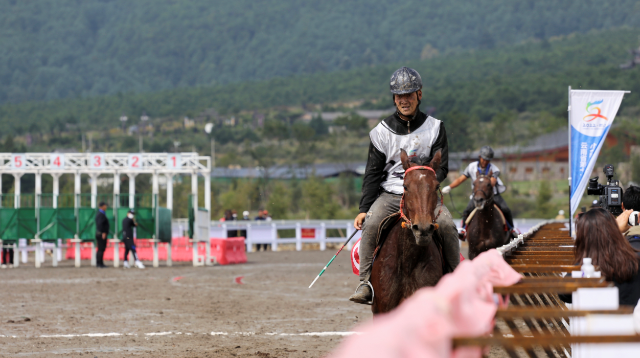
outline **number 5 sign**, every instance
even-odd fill
[[[129,154],[128,161],[128,165],[130,169],[142,169],[143,165],[143,158],[141,154]]]
[[[25,167],[26,163],[26,159],[25,154],[12,154],[11,161],[11,165],[12,169],[21,169]]]
[[[64,169],[65,165],[64,154],[54,153],[52,153],[51,156],[50,168],[53,169]]]
[[[166,167],[166,168],[171,169],[180,169],[181,167],[181,155],[179,154],[169,154],[167,158]]]
[[[104,154],[102,153],[92,153],[94,154],[90,154],[89,161],[89,167],[92,169],[103,169],[105,165],[105,161]]]

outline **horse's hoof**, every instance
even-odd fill
[[[366,304],[371,304],[372,296],[372,292],[370,287],[366,284],[359,286],[354,294],[350,296],[349,300],[357,303]]]

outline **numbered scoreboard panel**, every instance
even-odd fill
[[[108,172],[130,172],[155,173],[169,172],[178,173],[209,172],[211,168],[211,159],[207,156],[200,156],[196,153],[0,153],[0,170],[6,173],[13,172],[52,172],[65,173],[82,172],[89,173],[93,171]]]

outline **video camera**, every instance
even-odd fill
[[[598,183],[598,176],[589,179],[587,190],[587,195],[599,195],[600,206],[614,215],[617,216],[622,213],[622,206],[621,208],[623,191],[619,184],[619,180],[613,180],[614,172],[614,165],[608,164],[604,166],[603,171],[607,179],[607,185],[602,185]]]

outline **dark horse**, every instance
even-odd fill
[[[438,200],[437,191],[439,183],[434,172],[439,169],[442,154],[438,151],[431,162],[425,166],[410,162],[406,152],[402,149],[401,154],[402,165],[405,171],[403,203],[401,205],[401,211],[409,221],[396,219],[386,238],[380,238],[383,243],[372,265],[371,282],[374,292],[374,298],[372,304],[372,312],[376,314],[389,312],[422,287],[435,285],[443,275],[443,259],[434,241],[437,234],[436,212]],[[409,170],[412,166],[416,169]]]
[[[499,247],[509,242],[511,235],[505,228],[506,226],[504,217],[495,204],[493,198],[494,196],[493,187],[491,183],[492,171],[487,175],[483,175],[479,174],[473,184],[474,191],[473,198],[475,205],[475,211],[466,228],[469,247],[469,258],[472,259],[481,253],[490,249]]]

